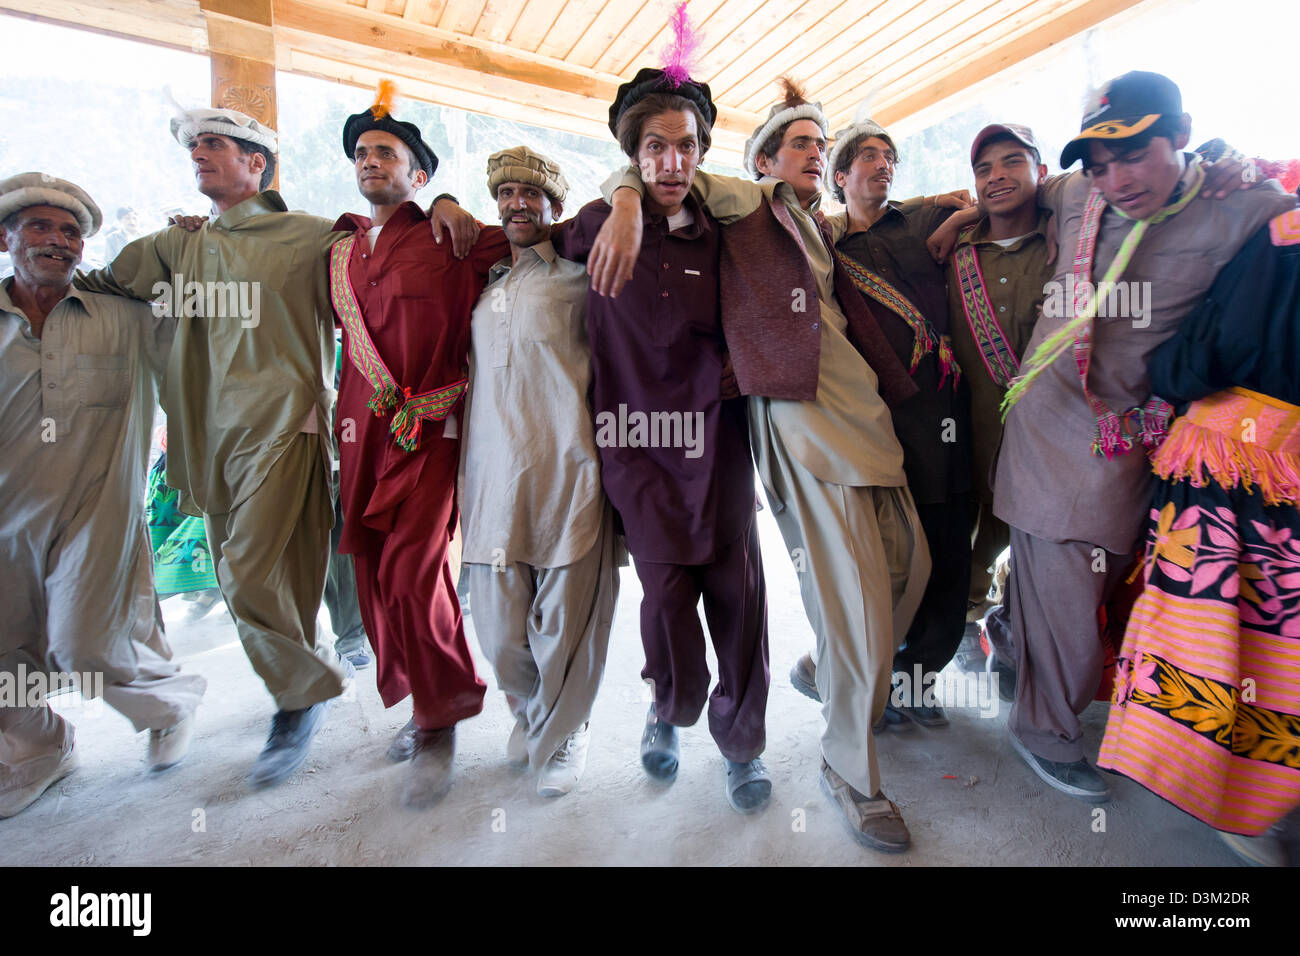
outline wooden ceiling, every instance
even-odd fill
[[[214,15],[223,23],[222,45],[238,52],[240,17],[271,27],[277,68],[371,88],[382,75],[396,78],[404,96],[602,138],[607,137],[607,111],[617,86],[643,65],[654,65],[669,40],[668,22],[675,0],[0,0],[0,11],[185,48],[205,50]],[[709,82],[719,109],[712,159],[738,166],[744,141],[777,98],[776,77],[789,72],[822,102],[834,129],[846,125],[864,96],[871,95],[873,118],[888,126],[1137,4],[1140,0],[690,0],[689,15],[704,39],[694,75]]]

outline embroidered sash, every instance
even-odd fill
[[[1122,416],[1107,407],[1088,388],[1087,380],[1091,360],[1093,328],[1102,294],[1095,291],[1091,280],[1096,238],[1107,203],[1102,193],[1094,187],[1086,201],[1074,262],[1073,318],[1039,345],[1011,386],[1002,404],[1003,418],[1038,376],[1072,345],[1075,360],[1085,397],[1093,413],[1095,426],[1092,454],[1108,458],[1130,452],[1139,438],[1145,448],[1157,448],[1166,436],[1172,406],[1153,394],[1143,405],[1127,410]],[[1096,289],[1111,289],[1128,265],[1139,243],[1150,226],[1177,214],[1196,197],[1204,180],[1204,170],[1197,166],[1182,196],[1147,219],[1137,221],[1124,239]]]
[[[374,391],[366,406],[381,418],[388,409],[396,409],[390,427],[397,445],[409,452],[419,448],[421,422],[426,419],[436,421],[445,419],[466,389],[468,380],[463,378],[445,387],[413,395],[409,387],[400,388],[376,349],[364,323],[359,305],[347,274],[349,260],[356,241],[355,234],[338,241],[331,250],[330,271],[330,289],[333,305],[348,334],[348,355],[351,362],[366,378]]]
[[[835,255],[856,287],[867,296],[897,314],[912,330],[914,337],[909,373],[914,374],[922,358],[927,354],[937,349],[941,370],[940,389],[951,373],[953,377],[953,387],[956,388],[961,373],[947,337],[939,335],[915,306],[897,289],[877,274],[868,269],[836,248]]]
[[[976,227],[971,226],[961,237],[954,255],[954,266],[959,280],[962,303],[967,323],[980,350],[981,358],[991,379],[1005,389],[1019,371],[1020,363],[998,321],[988,296],[977,252],[970,240]]]

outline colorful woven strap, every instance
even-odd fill
[[[1131,451],[1137,438],[1147,448],[1158,447],[1165,437],[1173,407],[1154,395],[1143,404],[1118,415],[1093,394],[1087,384],[1091,358],[1094,324],[1103,290],[1113,287],[1129,264],[1138,245],[1149,227],[1177,214],[1196,197],[1204,180],[1204,170],[1196,165],[1182,196],[1147,219],[1137,221],[1122,242],[1113,260],[1095,289],[1091,281],[1095,245],[1102,217],[1108,205],[1100,190],[1091,190],[1086,201],[1074,261],[1074,300],[1071,304],[1073,318],[1040,344],[1022,367],[1022,372],[1013,382],[1002,404],[1004,417],[1032,383],[1062,354],[1072,347],[1085,398],[1093,412],[1095,427],[1092,449],[1094,454],[1108,458]],[[1116,214],[1129,218],[1118,208]]]
[[[959,281],[963,308],[969,328],[980,350],[981,358],[991,379],[1002,388],[1008,387],[1019,370],[1019,361],[995,315],[982,274],[977,251],[970,240],[976,227],[972,226],[963,233],[954,254],[954,265]]]
[[[445,387],[414,395],[407,388],[404,402],[393,418],[391,429],[399,446],[408,451],[415,451],[419,446],[421,420],[439,421],[447,417],[467,388],[467,379],[462,379]]]
[[[394,408],[399,404],[399,390],[396,382],[378,353],[365,326],[359,305],[348,277],[348,266],[356,241],[355,235],[350,235],[336,243],[331,250],[330,271],[330,288],[333,305],[348,334],[348,354],[351,361],[373,387],[373,394],[367,406],[380,417],[385,409]]]
[[[864,294],[897,314],[912,330],[914,337],[909,373],[914,374],[922,358],[931,351],[937,351],[941,367],[940,389],[951,372],[955,389],[961,373],[948,342],[937,334],[933,327],[905,295],[877,274],[868,270],[855,260],[836,248],[835,255],[856,287]]]
[[[421,420],[444,420],[467,389],[467,380],[463,378],[447,386],[426,392],[413,394],[409,388],[400,388],[375,347],[364,322],[359,305],[347,274],[350,257],[357,238],[353,234],[337,242],[331,251],[330,270],[330,288],[333,305],[348,334],[348,355],[353,365],[366,377],[374,392],[366,405],[380,418],[387,409],[396,409],[390,427],[395,443],[408,452],[418,450]]]

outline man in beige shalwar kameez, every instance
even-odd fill
[[[164,296],[179,319],[161,399],[168,416],[168,484],[180,490],[182,511],[204,517],[218,582],[253,667],[275,700],[277,709],[268,741],[249,779],[258,786],[279,782],[301,764],[331,700],[342,693],[350,671],[318,637],[316,619],[324,589],[333,514],[329,490],[334,367],[333,314],[328,295],[328,251],[338,238],[329,220],[289,211],[277,192],[268,188],[274,173],[275,132],[235,110],[193,110],[171,121],[173,135],[190,152],[199,191],[213,201],[215,218],[194,232],[172,227],[128,244],[108,267],[85,276],[83,288],[149,300]]]
[[[0,693],[0,818],[17,814],[77,765],[73,726],[28,689],[49,686],[48,674],[75,674],[84,697],[98,692],[139,731],[150,731],[148,761],[151,769],[162,770],[184,757],[193,733],[193,715],[207,684],[201,676],[180,673],[164,638],[154,590],[152,557],[143,512],[145,479],[155,401],[155,383],[170,344],[174,320],[155,317],[143,303],[71,290],[70,283],[85,239],[98,229],[101,213],[87,194],[70,182],[27,172],[0,183],[0,251],[11,253],[15,274],[0,282],[0,607],[0,679],[12,693]]]
[[[468,407],[460,475],[461,520],[475,631],[517,720],[506,749],[512,763],[536,769],[538,794],[557,797],[574,789],[585,768],[590,713],[603,673],[619,583],[613,515],[603,492],[589,393],[591,372],[585,315],[587,284],[585,266],[558,257],[549,237],[552,220],[560,215],[568,187],[557,165],[523,146],[493,154],[488,161],[488,187],[497,202],[512,254],[495,265],[473,316]]]

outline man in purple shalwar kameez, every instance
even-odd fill
[[[644,69],[618,92],[609,125],[625,152],[646,171],[645,225],[634,275],[616,299],[590,293],[587,310],[593,374],[593,404],[605,491],[621,517],[642,589],[641,630],[647,660],[642,674],[655,693],[642,742],[642,764],[653,778],[672,781],[678,770],[677,727],[693,725],[708,700],[709,728],[728,764],[726,795],[732,807],[743,814],[759,810],[770,800],[771,784],[759,756],[765,748],[765,712],[769,683],[765,590],[756,523],[756,504],[745,406],[735,387],[719,318],[719,225],[688,195],[698,159],[707,149],[715,110],[706,84],[675,80],[662,70]],[[585,258],[612,209],[601,200],[585,206],[569,229],[560,229],[555,244],[565,258]],[[701,598],[718,662],[719,680],[710,695],[704,638],[696,608]]]

